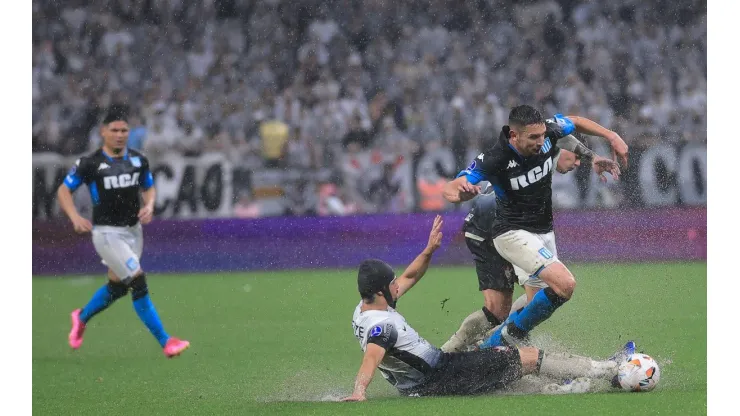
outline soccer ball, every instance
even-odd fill
[[[631,355],[618,367],[618,379],[619,383],[624,390],[636,392],[647,392],[653,390],[660,380],[660,369],[656,361],[651,357],[644,354],[636,353]]]

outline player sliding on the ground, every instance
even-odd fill
[[[189,342],[168,335],[163,326],[150,298],[145,274],[140,265],[143,243],[142,225],[150,222],[154,211],[155,189],[147,158],[137,151],[127,149],[129,129],[124,108],[113,107],[102,122],[101,133],[104,143],[102,148],[77,161],[58,190],[58,199],[61,207],[72,222],[76,233],[92,232],[92,239],[96,251],[108,267],[108,283],[96,291],[85,307],[71,312],[72,327],[69,336],[69,345],[74,349],[80,348],[87,322],[131,290],[134,310],[157,340],[167,357],[176,356],[189,347]],[[87,185],[93,202],[93,223],[79,215],[74,205],[72,194],[83,183]],[[140,207],[140,189],[144,205]]]
[[[342,401],[361,401],[366,399],[366,390],[373,378],[376,368],[401,394],[411,396],[470,395],[485,393],[502,388],[528,374],[539,373],[561,379],[585,377],[598,378],[609,380],[616,375],[619,360],[596,361],[586,357],[546,352],[533,347],[514,348],[502,347],[476,351],[446,353],[429,343],[417,333],[395,309],[397,300],[411,289],[424,275],[429,265],[432,255],[440,246],[442,219],[436,216],[427,246],[397,279],[391,267],[383,261],[371,259],[363,261],[358,271],[358,290],[362,299],[355,310],[352,324],[354,333],[364,352],[363,360],[356,378],[353,394]],[[568,384],[561,391],[567,392]]]
[[[497,199],[496,214],[491,231],[496,250],[503,258],[522,270],[525,275],[540,278],[548,287],[536,293],[526,307],[512,312],[505,322],[481,347],[490,347],[500,345],[528,345],[528,333],[572,297],[576,283],[574,276],[557,258],[554,242],[551,188],[553,161],[559,148],[572,151],[585,161],[592,164],[597,174],[604,180],[607,171],[617,180],[620,172],[617,162],[596,155],[570,134],[575,131],[605,137],[626,164],[628,148],[617,134],[585,118],[556,115],[546,121],[537,110],[525,104],[511,109],[508,122],[493,145],[474,160],[470,167],[459,174],[457,179],[447,183],[443,194],[450,203],[471,200],[480,190],[476,183],[487,180],[493,186]]]

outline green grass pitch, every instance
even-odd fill
[[[707,391],[706,368],[706,263],[673,263],[665,264],[603,265],[571,265],[579,283],[574,298],[535,331],[576,353],[605,358],[628,339],[636,339],[639,349],[657,358],[663,371],[660,386],[652,393],[597,393],[555,396],[495,395],[467,398],[400,398],[377,372],[365,403],[320,403],[321,397],[349,394],[361,359],[361,350],[351,331],[351,315],[358,301],[355,271],[297,271],[270,273],[190,275],[149,275],[150,293],[169,333],[190,340],[193,345],[180,357],[169,361],[135,314],[127,296],[90,321],[82,349],[72,352],[66,343],[70,310],[82,306],[104,281],[104,277],[42,278],[33,279],[33,413],[54,415],[121,414],[151,415],[372,414],[478,415],[537,414],[597,415],[614,414],[706,414]],[[472,267],[446,268],[432,266],[421,282],[399,302],[399,309],[420,334],[439,347],[457,328],[462,319],[483,303]]]

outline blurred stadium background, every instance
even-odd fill
[[[707,180],[706,125],[706,3],[701,1],[507,1],[363,1],[131,0],[69,1],[33,0],[33,56],[33,194],[34,250],[56,239],[60,213],[54,192],[76,157],[101,145],[97,126],[110,103],[127,103],[132,110],[130,146],[144,151],[152,159],[158,192],[157,219],[181,219],[348,216],[449,211],[457,219],[468,206],[447,204],[439,194],[444,182],[465,166],[497,134],[512,105],[532,103],[547,113],[582,114],[619,133],[631,147],[631,164],[622,180],[601,185],[585,166],[572,175],[555,175],[553,199],[558,211],[608,209],[617,214],[638,208],[670,213],[658,230],[670,227],[682,242],[705,242],[705,227],[685,226],[675,208],[706,206]],[[77,192],[77,203],[83,213],[91,211],[88,192]],[[600,154],[609,154],[604,140],[582,138]],[[706,211],[693,209],[686,214],[704,219]],[[651,235],[642,239],[659,241],[664,235],[657,231]],[[61,272],[40,266],[34,272]],[[147,235],[156,248],[156,232]],[[626,227],[633,217],[621,219]]]
[[[96,413],[104,402],[108,411],[125,413],[119,386],[151,382],[155,393],[138,399],[129,411],[168,413],[253,411],[257,413],[316,410],[255,404],[263,393],[277,400],[314,397],[276,393],[275,386],[285,382],[308,390],[351,385],[357,364],[356,343],[346,328],[353,305],[353,271],[272,273],[278,269],[352,269],[363,257],[381,257],[396,265],[407,264],[424,244],[433,213],[445,214],[445,241],[433,263],[466,268],[433,268],[431,280],[409,304],[410,317],[439,346],[480,300],[460,229],[467,206],[447,204],[440,188],[496,136],[512,105],[528,102],[546,113],[582,114],[619,133],[630,146],[630,165],[619,182],[599,183],[588,167],[552,179],[559,253],[565,261],[592,264],[575,266],[582,295],[546,328],[583,353],[598,354],[634,335],[678,364],[665,371],[665,390],[631,399],[632,411],[700,412],[706,402],[706,264],[707,139],[706,134],[707,33],[706,2],[691,0],[470,0],[293,0],[33,0],[33,275],[38,276],[89,275],[98,279],[34,279],[34,401],[44,414]],[[166,370],[136,321],[110,313],[83,355],[71,357],[64,344],[68,313],[105,274],[88,236],[77,236],[55,202],[56,189],[77,157],[100,146],[98,126],[109,105],[123,102],[132,109],[130,147],[143,150],[151,160],[158,194],[155,221],[145,228],[144,268],[156,276],[150,285],[170,325],[194,342],[194,354]],[[297,373],[303,343],[317,327],[338,342],[316,359],[342,368],[320,368],[314,378]],[[601,414],[615,413],[623,399],[610,395],[593,399],[584,406]],[[570,414],[579,414],[569,403],[519,401],[514,408],[543,413],[549,403]],[[645,291],[648,299],[611,294],[620,285]],[[573,335],[568,322],[593,313],[603,311]],[[75,194],[82,215],[90,215],[91,201],[85,189]],[[597,138],[581,137],[597,153],[609,155],[607,143]],[[455,404],[451,402],[417,402],[432,414]],[[633,329],[625,311],[639,311],[650,317]],[[280,327],[293,328],[281,340],[267,335]],[[384,412],[416,409],[380,402]],[[250,360],[234,361],[244,347],[254,352]],[[441,297],[455,297],[437,316]],[[103,385],[103,376],[118,383],[115,389]],[[473,401],[467,412],[480,412],[480,402]],[[341,408],[322,408],[322,412],[342,414]],[[223,310],[218,312],[209,299],[218,299]],[[381,380],[372,389],[388,392]]]

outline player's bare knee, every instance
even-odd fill
[[[564,299],[569,300],[572,296],[575,290],[576,284],[576,280],[571,276],[567,276],[569,277],[562,278],[553,288],[557,295]]]
[[[537,372],[539,366],[540,356],[540,349],[533,347],[519,347],[519,352],[521,363],[522,371],[522,375],[532,374]]]

